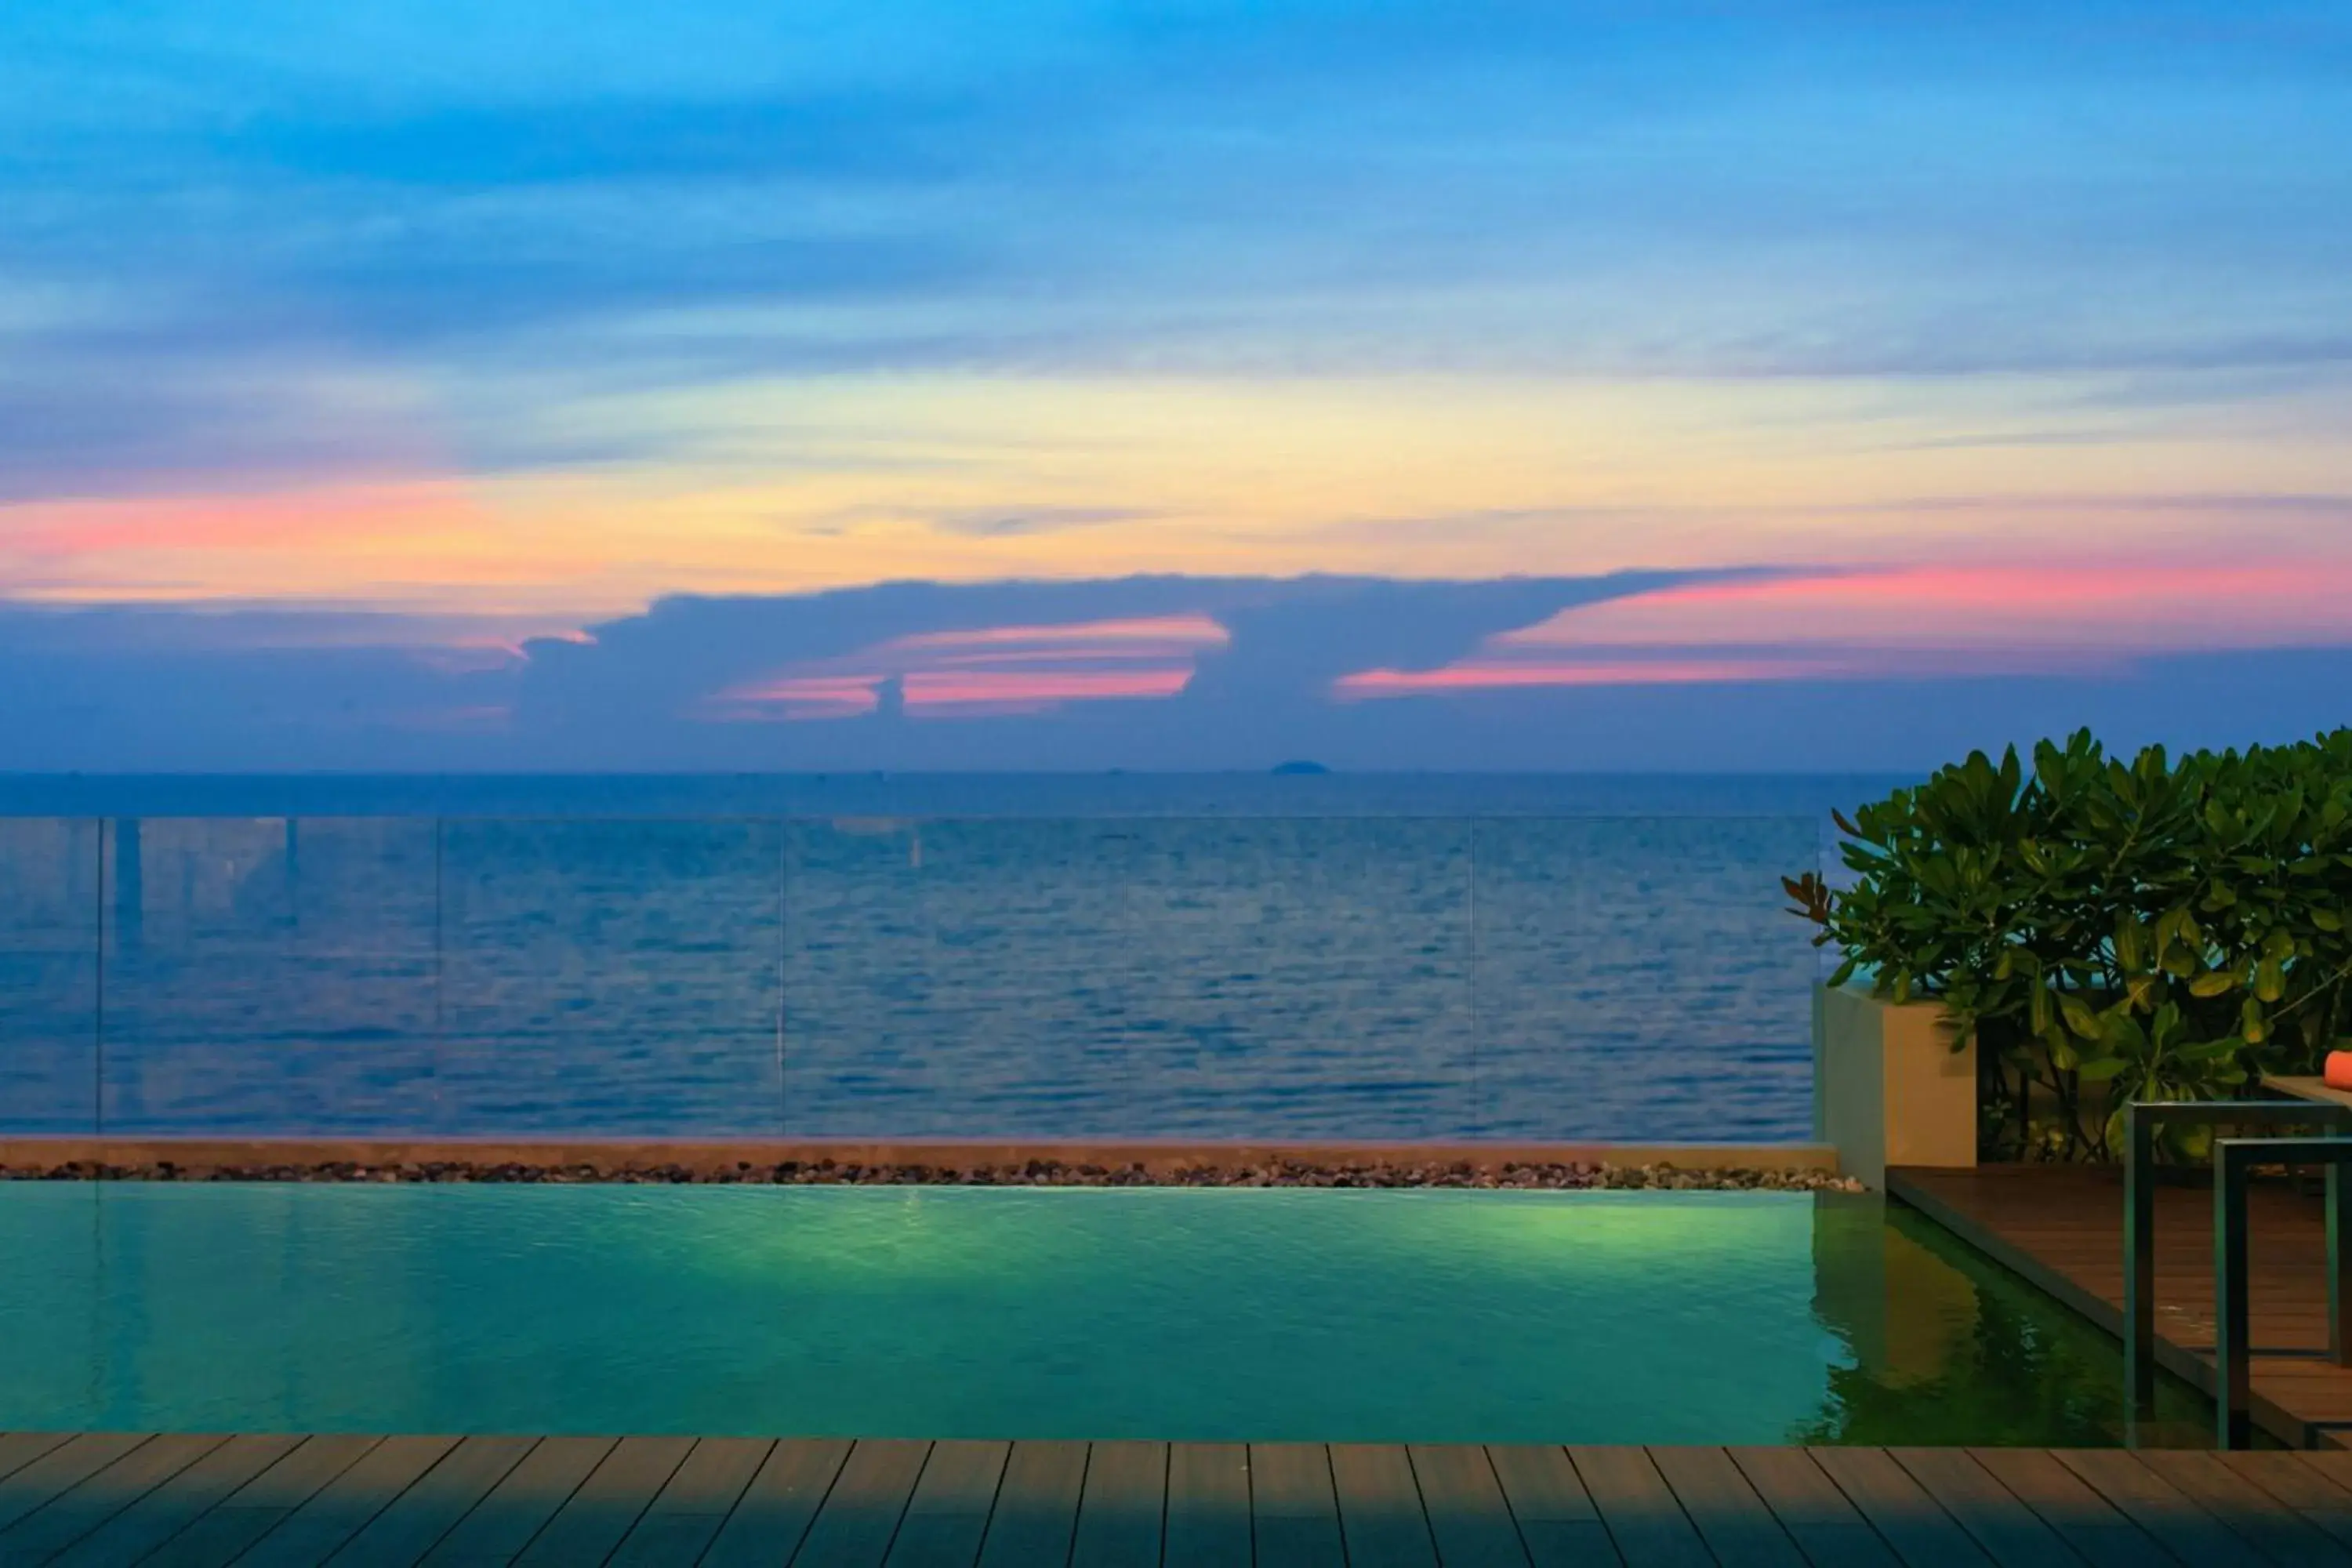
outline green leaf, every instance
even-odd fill
[[[2084,1082],[2102,1082],[2109,1080],[2119,1075],[2130,1064],[2122,1057],[2110,1057],[2083,1063],[2077,1069],[2078,1078]]]
[[[2235,988],[2238,983],[2238,974],[2227,970],[2215,970],[2198,976],[2190,982],[2189,989],[2192,996],[2203,999],[2209,999],[2224,994]]]
[[[2085,1039],[2102,1038],[2102,1028],[2096,1013],[2079,996],[2069,993],[2060,995],[2059,1004],[2067,1027],[2075,1035]]]

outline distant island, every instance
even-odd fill
[[[1331,770],[1324,764],[1311,761],[1297,760],[1284,762],[1275,766],[1271,771],[1273,774],[1288,776],[1304,775],[1322,775],[1329,773]]]

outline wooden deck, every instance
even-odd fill
[[[1888,1190],[2116,1335],[2121,1333],[2123,1196],[2120,1170],[2113,1166],[1990,1166],[1973,1171],[1890,1170]],[[2322,1358],[2326,1342],[2325,1206],[2317,1195],[2272,1183],[2249,1193],[2253,1411],[2257,1425],[2291,1447],[2336,1447],[2352,1435],[2352,1369],[2338,1368]],[[2212,1390],[2213,1307],[2212,1196],[2210,1186],[2165,1186],[2157,1191],[2156,1303],[2158,1363],[2209,1393]]]
[[[1600,1564],[1846,1568],[2352,1563],[2352,1454],[1833,1448],[1612,1448],[556,1437],[0,1434],[0,1563],[93,1565],[432,1565],[758,1564],[767,1568],[998,1568],[1330,1564],[1337,1568]]]

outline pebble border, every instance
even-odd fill
[[[1039,1160],[1009,1164],[939,1165],[842,1163],[827,1160],[764,1165],[746,1162],[709,1171],[676,1164],[402,1163],[184,1166],[167,1161],[130,1166],[79,1162],[37,1166],[0,1166],[0,1181],[90,1181],[617,1184],[927,1185],[1069,1187],[1258,1187],[1863,1192],[1859,1179],[1818,1171],[1739,1168],[1682,1169],[1664,1163],[1640,1165],[1509,1163],[1487,1169],[1467,1163],[1318,1163],[1286,1160],[1238,1164],[1202,1163],[1155,1173],[1138,1164],[1117,1166]]]

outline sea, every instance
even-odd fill
[[[135,1134],[1783,1141],[1810,1134],[1810,996],[1824,961],[1780,893],[1781,876],[1835,868],[1832,809],[1878,796],[1904,781],[1878,776],[1328,773],[1300,768],[1270,774],[0,776],[0,1131]]]

